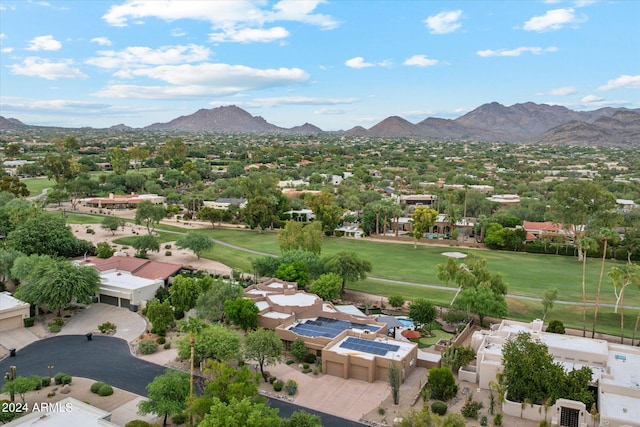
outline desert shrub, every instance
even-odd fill
[[[41,383],[42,387],[46,387],[50,385],[51,383],[51,378],[47,376],[43,376],[41,379]]]
[[[281,391],[284,385],[284,382],[281,380],[276,380],[273,384],[274,391],[279,392]]]
[[[565,334],[565,329],[562,321],[557,319],[549,322],[549,324],[546,330],[546,332],[548,332],[560,334]]]
[[[42,388],[42,378],[36,375],[33,375],[29,377],[29,378],[33,384],[35,390],[41,390]]]
[[[429,370],[428,379],[428,386],[431,392],[433,398],[445,401],[456,395],[457,391],[457,386],[452,371],[446,367],[441,368],[433,368]]]
[[[102,382],[96,382],[91,385],[90,390],[92,393],[97,394],[100,389],[106,383]]]
[[[304,357],[304,362],[309,363],[315,363],[316,359],[317,359],[316,355],[311,353],[307,353]]]
[[[488,425],[488,421],[487,416],[482,416],[480,421],[480,425],[482,426],[486,426]]]
[[[24,318],[23,321],[24,327],[33,327],[35,323],[35,318],[33,317],[26,317],[28,318]]]
[[[481,402],[474,401],[470,401],[465,404],[461,410],[462,415],[467,418],[471,418],[476,419],[478,418],[479,411],[483,406]]]
[[[61,372],[57,373],[54,377],[54,381],[56,385],[59,385],[70,384],[72,380],[71,376]]]
[[[49,330],[51,333],[55,333],[60,332],[61,328],[61,326],[53,322],[49,322],[51,323],[48,323]]]
[[[103,384],[98,391],[97,395],[98,394],[100,396],[109,396],[113,394],[113,389],[110,385],[106,384]]]
[[[496,426],[502,426],[503,418],[503,417],[502,413],[497,413],[494,418],[493,423]]]
[[[303,363],[302,365],[303,369],[309,369],[309,365],[310,367],[309,363]]]
[[[102,333],[115,332],[117,328],[116,325],[111,322],[106,322],[98,326],[98,328]]]
[[[292,356],[293,356],[298,360],[303,360],[307,354],[307,349],[305,344],[303,340],[299,338],[296,338],[296,339],[291,345],[290,351]]]
[[[166,351],[166,349],[170,349],[171,348],[171,344],[170,342],[166,342],[163,347]]]
[[[165,256],[172,256],[172,252],[170,251],[165,251]]]
[[[549,423],[545,420],[544,420],[540,421],[540,422],[538,427],[550,427]]]
[[[171,244],[167,244],[163,247],[166,249],[171,249],[172,245]]]
[[[302,369],[302,373],[306,373],[305,374],[313,371],[313,369],[309,367],[310,368],[306,368]]]
[[[141,353],[146,355],[151,354],[157,351],[158,344],[152,339],[144,339],[138,343],[138,349]]]
[[[448,323],[452,324],[454,323],[458,323],[462,321],[466,318],[466,314],[464,311],[460,310],[453,309],[449,309],[446,313],[442,315],[442,320],[443,320]]]
[[[183,319],[185,315],[184,311],[176,309],[175,311],[174,309],[174,318],[177,320]]]
[[[179,414],[173,415],[171,419],[173,424],[177,425],[181,425],[184,424],[187,420],[187,415],[183,413]]]
[[[284,386],[287,391],[288,395],[292,396],[296,393],[298,386],[297,382],[292,379],[289,379],[285,384],[285,386]]]
[[[287,359],[285,363],[288,365],[290,365],[294,363],[294,360],[290,359]]]
[[[277,377],[273,376],[270,376],[269,379],[269,383],[272,384],[276,381]]]
[[[431,404],[431,408],[432,412],[438,415],[444,415],[447,411],[448,408],[446,403],[442,401],[438,400],[436,400]]]
[[[124,427],[151,427],[151,424],[146,421],[142,420],[133,420],[124,425],[126,426]]]
[[[161,336],[157,338],[156,339],[156,343],[160,345],[162,345],[166,343],[166,338]]]

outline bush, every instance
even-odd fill
[[[51,383],[51,378],[47,376],[43,376],[41,379],[41,383],[42,387],[46,387],[50,385]]]
[[[116,325],[110,322],[106,322],[98,326],[98,330],[99,329],[101,333],[106,333],[115,332],[117,328]]]
[[[69,384],[73,381],[71,376],[61,372],[57,373],[54,377],[54,381],[56,385],[60,385]]]
[[[171,419],[173,424],[177,425],[181,425],[184,424],[187,420],[187,415],[182,413],[183,414],[179,414],[173,415]]]
[[[311,364],[311,363],[315,363],[316,359],[317,359],[316,355],[311,353],[307,353],[304,357],[304,362]]]
[[[440,368],[433,368],[429,370],[428,379],[428,386],[432,394],[433,398],[445,401],[456,395],[458,389],[452,371],[446,367]]]
[[[483,406],[481,402],[474,401],[470,401],[465,404],[461,410],[462,415],[467,418],[471,418],[476,419],[478,418],[479,411]]]
[[[281,391],[284,385],[284,382],[281,380],[276,380],[273,384],[274,391],[279,392]]]
[[[48,323],[49,330],[51,333],[55,333],[60,332],[61,328],[61,326],[53,322],[49,322],[51,323]]]
[[[302,368],[302,373],[306,373],[305,374],[313,371],[312,368],[304,368],[303,370]]]
[[[170,251],[165,251],[165,256],[172,256],[172,252]]]
[[[35,318],[33,317],[26,317],[28,318],[24,318],[23,321],[24,327],[33,327],[35,323]]]
[[[290,365],[294,363],[294,360],[292,359],[287,359],[285,363],[288,365]]]
[[[297,382],[291,379],[289,379],[285,384],[285,386],[284,386],[287,391],[288,395],[292,396],[296,393],[298,386]]]
[[[488,422],[487,416],[482,416],[482,417],[480,421],[480,425],[483,426],[487,426]]]
[[[431,408],[432,412],[436,414],[441,416],[446,414],[448,408],[446,403],[442,401],[438,400],[436,400],[431,404]]]
[[[172,245],[171,244],[167,244],[163,247],[166,249],[171,249],[172,247]]]
[[[458,323],[463,321],[466,317],[466,313],[464,311],[455,309],[450,309],[442,316],[442,320],[450,324]]]
[[[546,420],[542,420],[539,424],[539,426],[537,427],[550,427],[549,423]]]
[[[105,384],[104,382],[96,382],[91,385],[90,390],[92,393],[97,394],[102,386],[106,385]]]
[[[547,326],[546,332],[548,332],[560,334],[565,334],[565,329],[562,321],[560,320],[552,320],[551,322],[550,320],[548,327]]]
[[[146,355],[151,354],[157,351],[158,345],[153,339],[144,339],[138,343],[138,349],[141,353]]]
[[[166,350],[171,348],[171,344],[170,342],[166,342],[163,347]]]
[[[174,309],[174,318],[177,320],[183,319],[185,315],[184,311],[176,309],[175,311]],[[166,332],[165,333],[166,335]]]
[[[151,424],[146,421],[142,420],[133,420],[124,425],[126,426],[124,427],[152,427]]]
[[[157,340],[155,340],[157,344],[162,345],[166,343],[166,338],[161,336],[157,338],[155,339]]]
[[[502,426],[503,417],[502,413],[497,413],[494,418],[493,423],[496,426]]]
[[[303,340],[299,338],[296,338],[296,339],[291,345],[290,351],[291,355],[295,357],[297,361],[298,360],[303,360],[307,354],[307,349]]]
[[[277,377],[273,376],[270,376],[269,379],[269,383],[272,384],[276,381]]]
[[[303,363],[302,365],[303,369],[309,369],[309,365],[310,367],[309,363]]]
[[[110,385],[106,384],[103,384],[99,389],[97,394],[100,396],[109,396],[113,394],[113,389]]]

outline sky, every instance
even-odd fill
[[[554,104],[581,111],[607,107],[640,108],[640,1],[632,0],[405,1],[365,0],[237,0],[21,1],[0,0],[0,115],[34,125],[101,128],[121,124],[139,128],[213,107],[235,105],[276,125],[289,128],[309,122],[325,130],[346,130],[358,125],[369,128],[389,116],[399,116],[415,124],[428,117],[456,118],[490,101],[508,105],[527,102]]]

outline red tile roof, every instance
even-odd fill
[[[95,257],[89,257],[80,264],[85,265],[90,264],[100,271],[104,271],[114,269],[128,272],[135,276],[154,280],[159,279],[165,280],[169,277],[178,272],[182,267],[181,265],[154,261],[146,259],[118,256],[113,256],[107,259],[103,259]]]

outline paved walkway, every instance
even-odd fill
[[[0,346],[4,348],[0,354],[0,358],[8,354],[8,349],[21,349],[40,339],[37,335],[30,331],[30,328],[17,328],[0,333]]]

